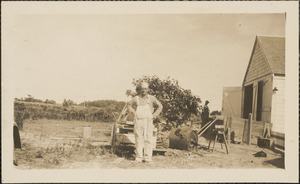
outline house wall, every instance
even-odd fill
[[[261,126],[262,122],[271,123],[272,135],[275,141],[275,145],[284,148],[285,110],[285,76],[274,75],[271,70],[269,64],[258,39],[256,39],[249,63],[243,83],[242,103],[241,106],[242,113],[242,117],[248,117],[248,115],[244,115],[244,103],[250,104],[249,107],[250,107],[252,101],[252,108],[245,111],[247,113],[252,110],[252,116],[253,120],[257,122],[261,130]],[[262,95],[258,98],[258,91],[259,86],[262,86]],[[261,109],[261,120],[257,114],[257,109]],[[258,99],[262,99],[260,108],[258,108]],[[246,89],[249,95],[248,100],[244,89]],[[275,86],[279,90],[275,92],[273,90]],[[244,88],[249,85],[253,88]]]
[[[247,72],[244,83],[250,83],[259,78],[266,75],[271,74],[271,70],[269,65],[267,61],[266,62],[266,58],[259,43],[256,41],[254,49],[252,55],[249,67],[247,71]]]
[[[272,125],[272,131],[278,132],[280,133],[284,133],[285,125],[285,77],[275,76],[274,75],[272,90],[275,86],[278,90],[277,92],[272,92],[272,115],[271,119]]]

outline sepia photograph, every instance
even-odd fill
[[[1,22],[2,68],[2,121],[2,182],[199,182],[255,181],[298,182],[298,103],[293,99],[298,98],[298,17],[298,2],[134,2],[17,2],[2,2]]]

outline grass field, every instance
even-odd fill
[[[221,149],[220,143],[216,144],[214,152],[206,149],[208,141],[202,137],[198,138],[200,146],[195,150],[191,151],[186,151],[171,149],[167,149],[164,155],[157,154],[153,156],[154,164],[142,163],[137,163],[133,162],[134,156],[132,150],[129,150],[127,155],[114,154],[109,147],[112,123],[88,122],[39,119],[41,120],[26,120],[24,123],[24,130],[20,132],[22,144],[22,150],[16,150],[15,154],[18,161],[17,169],[62,169],[101,168],[112,168],[135,169],[139,168],[144,169],[150,168],[169,169],[175,169],[218,168],[284,168],[284,155],[280,153],[276,153],[270,150],[265,149],[264,151],[268,154],[266,158],[252,156],[257,152],[262,150],[255,145],[233,144],[229,144],[229,155],[226,154],[225,148]],[[89,142],[82,139],[83,131],[82,126],[90,126],[92,130],[92,136]]]

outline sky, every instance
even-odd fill
[[[61,104],[64,98],[78,102],[107,99],[122,101],[130,100],[125,94],[127,89],[135,90],[132,84],[133,79],[155,75],[162,79],[171,78],[178,80],[180,86],[186,89],[191,89],[192,93],[199,96],[203,102],[209,99],[211,110],[221,110],[222,104],[222,95],[223,87],[241,86],[251,54],[256,35],[285,36],[285,14],[138,14],[34,14],[25,14],[16,16],[10,30],[11,52],[8,53],[14,65],[14,86],[16,90],[14,96],[18,98],[25,97],[29,94],[38,99],[51,99]]]

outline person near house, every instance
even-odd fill
[[[154,127],[153,123],[153,119],[158,116],[161,112],[163,107],[161,103],[157,99],[157,98],[149,94],[149,87],[148,83],[143,82],[142,84],[138,85],[136,91],[137,91],[137,95],[129,101],[127,107],[129,111],[134,114],[134,129],[136,149],[136,161],[139,162],[145,161],[146,162],[152,162],[153,142],[153,131]],[[133,106],[134,102],[137,107],[135,111]],[[155,111],[154,104],[158,106]]]
[[[208,106],[209,102],[207,99],[205,102],[205,105],[203,107],[201,117],[202,121],[202,125],[205,125],[209,120],[209,115],[210,111]]]

